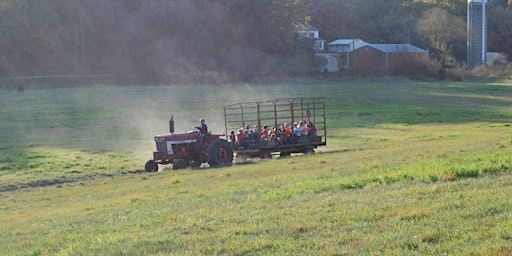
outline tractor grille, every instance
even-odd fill
[[[156,148],[158,152],[165,153],[166,153],[166,146],[165,142],[157,142],[156,144]]]
[[[155,137],[156,147],[157,152],[166,153],[167,153],[166,146],[166,142],[165,142],[163,137]]]

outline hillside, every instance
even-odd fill
[[[22,93],[1,90],[0,157],[0,251],[12,255],[81,255],[85,254],[134,255],[219,255],[281,255],[285,254],[328,255],[390,254],[395,255],[508,255],[512,252],[511,199],[512,142],[510,138],[512,82],[508,80],[490,81],[421,83],[396,80],[339,80],[327,83],[318,81],[277,85],[240,84],[209,86],[158,86],[130,87],[102,86],[83,88],[28,90]],[[140,171],[153,150],[153,135],[166,132],[168,118],[173,113],[177,130],[187,131],[204,116],[211,130],[223,131],[222,106],[234,101],[307,96],[327,96],[328,145],[312,155],[249,161],[226,168],[204,168],[176,171],[166,168],[154,174]]]
[[[315,65],[314,60],[313,41],[298,36],[295,24],[309,23],[320,29],[320,36],[328,43],[338,39],[361,39],[370,43],[408,43],[429,51],[432,59],[440,60],[439,55],[449,55],[452,64],[466,62],[466,36],[467,1],[415,0],[389,0],[385,1],[365,0],[300,0],[261,1],[245,0],[230,1],[222,0],[161,0],[143,1],[131,0],[73,1],[51,0],[40,1],[26,0],[5,0],[0,3],[0,44],[0,88],[5,88],[10,79],[24,77],[19,83],[52,83],[62,86],[70,80],[64,77],[79,76],[78,82],[93,84],[98,81],[107,83],[164,84],[245,82],[268,76],[274,77],[318,74],[321,66]],[[502,53],[510,59],[512,51],[512,6],[509,0],[488,0],[488,51]],[[449,18],[449,22],[441,26],[434,24],[424,32],[419,31],[417,26],[430,10],[446,10],[446,16],[434,16],[434,20],[439,21]],[[435,43],[428,37],[439,31],[445,31]],[[455,29],[445,30],[454,23],[458,24]],[[418,67],[417,74],[423,70]],[[447,49],[437,46],[446,45]],[[449,40],[454,35],[460,35]]]

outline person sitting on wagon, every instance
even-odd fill
[[[274,135],[276,135],[276,138],[278,138],[279,132],[278,128],[275,126],[273,126],[272,129],[269,130],[269,136]]]
[[[274,134],[270,135],[270,136],[267,146],[270,147],[276,147],[278,142],[276,134]]]
[[[237,136],[238,144],[240,149],[243,149],[246,145],[246,138],[244,133],[244,129],[239,129]]]
[[[291,129],[289,124],[287,123],[285,123],[284,126],[284,143],[287,144],[291,144],[292,142],[292,129]]]
[[[299,138],[300,138],[301,134],[300,128],[298,124],[295,122],[294,121],[292,134],[294,138],[294,143],[298,142],[295,140]]]
[[[238,147],[235,132],[233,131],[231,131],[229,136],[229,140],[232,144],[234,146]]]
[[[264,125],[262,131],[261,129],[260,137],[260,141],[259,145],[263,146],[267,146],[270,136],[270,131],[267,125]]]
[[[277,138],[280,145],[284,145],[288,143],[287,140],[288,139],[285,133],[286,131],[285,124],[282,124],[277,130]]]
[[[308,132],[308,136],[313,137],[317,136],[317,130],[312,121],[309,121],[308,126],[307,124]]]
[[[266,124],[263,128],[263,129],[261,133],[261,138],[263,141],[267,141],[269,137],[269,130],[267,125]]]
[[[261,134],[260,128],[256,125],[255,125],[253,130],[254,138],[257,139]]]
[[[255,139],[253,130],[250,129],[250,125],[246,125],[246,126],[243,131],[246,139],[247,144],[246,142],[245,146],[247,147],[250,147],[254,145],[255,143]]]
[[[300,135],[301,137],[305,137],[308,136],[308,129],[306,125],[307,123],[307,121],[302,121],[301,123],[300,121],[299,127],[300,131]]]

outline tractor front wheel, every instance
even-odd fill
[[[154,160],[150,160],[146,162],[145,167],[145,171],[148,172],[157,172],[158,170],[158,165]]]
[[[212,167],[218,167],[222,166],[231,165],[233,160],[233,149],[231,144],[225,140],[219,139],[215,139],[217,140],[212,141],[208,147],[207,151],[209,159],[208,164]]]

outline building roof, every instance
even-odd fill
[[[398,52],[417,53],[423,53],[427,51],[417,47],[410,44],[368,44],[368,46],[372,47],[381,51],[389,53],[392,52]]]
[[[360,39],[338,39],[336,40],[331,42],[327,45],[350,45],[357,42],[364,42]]]
[[[364,46],[369,46],[383,52],[388,52],[386,53],[395,52],[421,53],[425,53],[427,51],[410,44],[373,44],[367,43],[360,39],[338,39],[327,44],[330,46],[339,46],[337,45],[349,46],[351,51],[355,50]]]
[[[341,45],[349,46],[350,47],[350,51],[357,49],[363,46],[367,45],[369,44],[365,42],[360,39],[338,39],[327,44],[330,46],[334,46]]]
[[[321,31],[319,29],[311,25],[305,25],[307,26],[307,30],[310,31]]]
[[[297,26],[296,24],[297,30],[302,31],[320,31],[319,29],[311,25],[307,24],[306,25],[304,24],[298,24]]]

